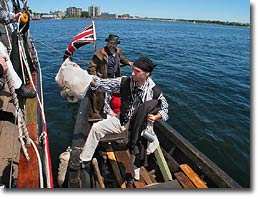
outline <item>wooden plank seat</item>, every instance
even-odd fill
[[[117,141],[125,139],[126,135],[124,134],[109,134],[105,135],[106,136],[102,138],[101,137],[100,142],[103,142],[104,143]]]
[[[204,181],[199,177],[197,173],[195,173],[193,169],[187,164],[182,164],[181,163],[180,168],[191,181],[196,188],[208,188]]]
[[[174,175],[175,177],[182,186],[184,188],[196,188],[187,176],[182,172],[176,172],[178,173],[174,173]]]

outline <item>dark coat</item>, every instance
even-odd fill
[[[107,78],[108,60],[108,54],[105,47],[104,47],[100,49],[101,50],[95,52],[93,56],[91,61],[90,61],[88,70],[89,74],[93,75],[97,75],[99,77],[103,78]],[[116,73],[116,77],[117,77],[121,76],[121,72],[120,68],[129,64],[129,60],[124,57],[121,49],[119,48],[117,48],[117,52],[119,56],[120,62],[118,62],[117,72]]]
[[[147,156],[146,150],[147,150],[148,143],[147,139],[143,138],[141,135],[142,131],[146,128],[147,124],[147,118],[148,114],[157,114],[160,109],[161,105],[161,101],[157,99],[152,99],[154,100],[147,101],[141,104],[136,110],[132,118],[131,119],[129,127],[129,146],[130,152],[131,154],[136,156],[136,160],[137,158],[141,164],[142,165],[146,166],[148,165]]]

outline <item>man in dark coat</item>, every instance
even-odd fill
[[[95,52],[89,64],[89,68],[88,70],[89,74],[99,76],[97,77],[104,78],[111,78],[120,77],[121,75],[121,70],[120,68],[127,65],[131,66],[133,64],[128,59],[123,56],[123,52],[119,47],[118,49],[118,44],[120,44],[119,37],[116,35],[110,34],[106,40],[107,44],[106,46]],[[111,98],[111,94],[106,94],[105,96],[104,92],[92,92],[92,96],[93,114],[91,114],[92,118],[95,119],[99,119],[101,118],[100,114],[99,114],[103,107],[104,107],[104,112],[109,115],[112,111],[109,105]]]

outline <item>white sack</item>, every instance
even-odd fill
[[[91,81],[92,81],[92,75],[89,75],[87,71],[82,69],[79,65],[74,62],[70,61],[68,57],[63,63],[60,68],[55,78],[55,80],[57,83],[62,89],[61,93],[62,97],[68,98],[68,100],[74,97],[77,99],[83,99],[87,92]]]

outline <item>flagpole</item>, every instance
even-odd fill
[[[94,48],[96,52],[97,50],[96,37],[96,29],[95,28],[94,17],[92,17],[92,21],[94,33]]]

